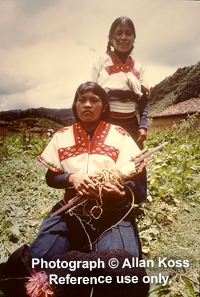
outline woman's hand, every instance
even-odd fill
[[[102,192],[103,196],[106,200],[108,199],[110,200],[118,198],[120,199],[125,197],[125,192],[124,188],[121,189],[116,186],[109,183],[106,183],[103,188]]]
[[[137,142],[144,142],[142,141],[146,140],[147,130],[143,128],[142,128],[138,130],[138,137]]]
[[[71,174],[68,180],[69,184],[73,186],[78,196],[83,196],[87,195],[88,196],[99,197],[99,193],[95,186],[93,182],[89,177],[88,175],[84,174]]]

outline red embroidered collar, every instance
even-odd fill
[[[122,63],[118,56],[117,56],[115,52],[111,51],[109,52],[106,53],[110,56],[110,57],[113,63],[114,64],[106,67],[105,68],[105,69],[109,75],[110,75],[121,72],[127,73],[130,72],[135,76],[136,76],[139,81],[140,75],[139,71],[138,71],[134,68],[135,62],[130,55],[127,58],[125,63]]]

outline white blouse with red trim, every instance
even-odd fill
[[[110,168],[116,166],[120,167],[132,157],[134,157],[139,154],[140,150],[136,144],[123,128],[101,121],[96,130],[91,140],[88,139],[86,133],[79,122],[69,127],[66,127],[60,130],[56,133],[39,158],[39,161],[49,169],[55,172],[62,173],[67,172],[81,174],[85,173],[90,174],[101,172],[100,171],[105,168]]]
[[[140,98],[142,95],[141,86],[143,86],[146,92],[150,94],[150,88],[145,76],[145,70],[137,60],[135,60],[132,53],[129,55],[125,63],[122,63],[115,53],[112,51],[101,55],[94,63],[92,67],[91,76],[91,81],[98,83],[102,87],[108,92],[112,90],[124,90],[122,91],[130,90],[135,92]],[[130,112],[134,112],[136,107],[134,100],[126,100],[126,102],[119,101],[119,98],[113,98],[110,102],[110,111],[125,113]]]

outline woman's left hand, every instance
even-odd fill
[[[142,141],[146,140],[147,130],[143,128],[142,128],[138,130],[138,137],[137,142],[144,142]]]
[[[115,198],[124,198],[125,196],[125,192],[124,188],[121,189],[116,186],[109,183],[106,183],[103,188],[102,191],[103,197],[106,199],[113,198],[117,199]]]

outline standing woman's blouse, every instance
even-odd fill
[[[119,112],[121,113],[134,112],[136,107],[136,102],[140,99],[143,94],[143,91],[149,93],[149,85],[146,79],[145,75],[145,71],[141,65],[134,58],[131,52],[123,64],[114,51],[111,51],[106,53],[99,57],[94,63],[92,67],[91,80],[97,83],[107,91],[108,93],[112,91],[124,91],[124,98],[120,98],[120,92],[118,97],[116,92],[116,96],[111,96],[109,104],[111,112]],[[131,91],[133,92],[126,92]]]

